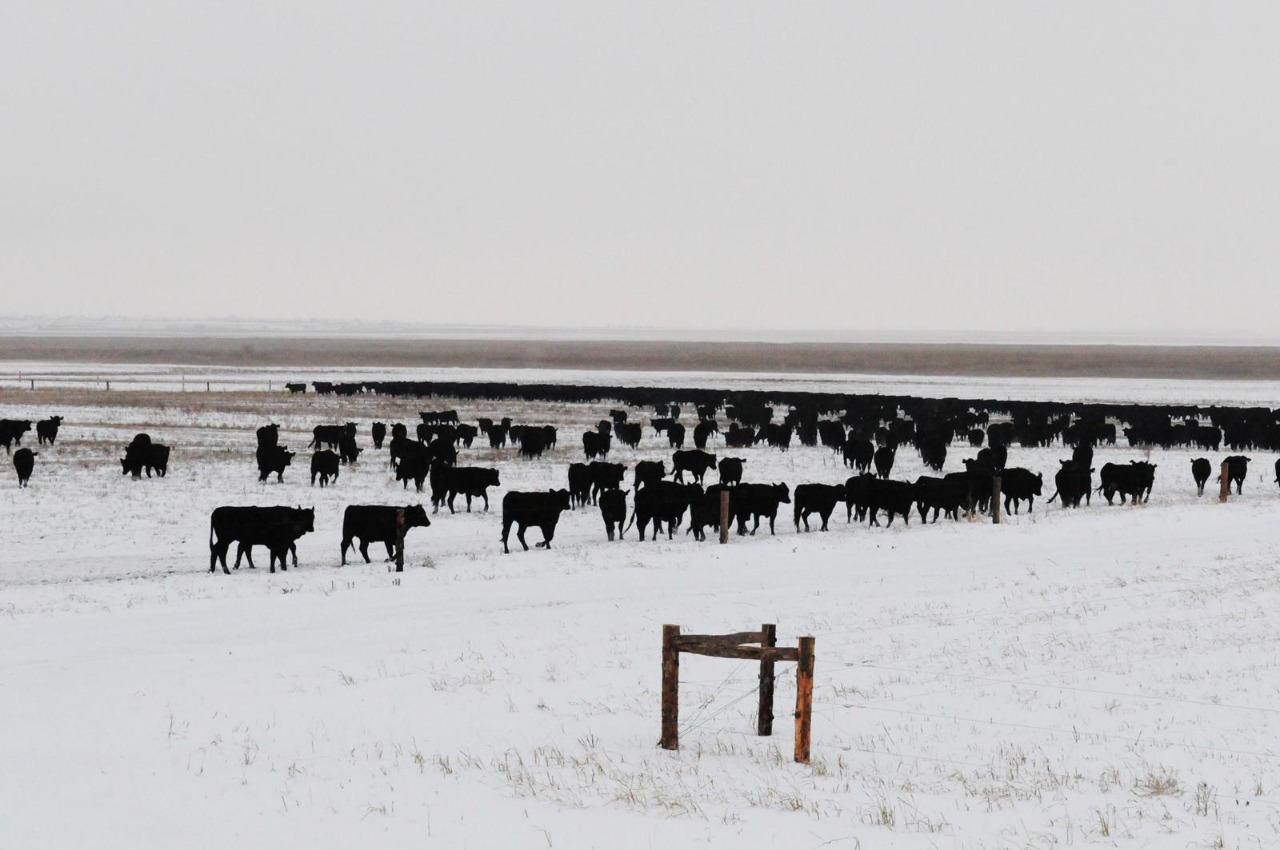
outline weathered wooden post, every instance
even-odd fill
[[[403,508],[397,508],[396,513],[395,558],[396,572],[403,572],[404,560],[404,539],[405,517]]]
[[[729,510],[730,494],[727,489],[721,492],[720,497],[720,516],[719,539],[720,544],[726,544],[728,540],[729,526]]]
[[[206,381],[206,392],[210,392],[210,382]]]
[[[106,387],[106,391],[110,391],[110,382],[108,379],[105,383]]]
[[[811,636],[798,638],[797,691],[795,721],[795,748],[794,759],[796,763],[810,764],[811,723],[812,711],[812,694],[814,670],[814,653],[815,639]]]
[[[35,389],[34,383],[34,379],[31,379],[30,384],[30,389],[33,390]]]
[[[1219,499],[1220,503],[1226,503],[1229,498],[1230,489],[1229,466],[1229,462],[1225,461],[1221,464],[1220,479],[1220,490]]]
[[[661,734],[660,747],[669,750],[678,750],[678,704],[679,650],[678,643],[681,631],[680,626],[667,624],[663,628],[662,668],[661,721]]]
[[[758,736],[772,736],[774,693],[774,658],[765,652],[761,657],[759,680]],[[776,647],[776,624],[763,624],[761,628],[762,639],[761,646],[766,650]]]
[[[1002,481],[1001,476],[997,474],[993,477],[992,498],[992,516],[994,524],[1000,524],[1000,506]]]

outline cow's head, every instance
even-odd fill
[[[549,491],[554,497],[554,506],[566,510],[571,508],[570,494],[568,490],[562,489],[554,489]]]
[[[422,527],[429,527],[431,523],[422,505],[406,505],[404,508],[405,528]]]

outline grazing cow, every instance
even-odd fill
[[[625,522],[627,518],[626,496],[631,491],[614,489],[601,493],[599,499],[599,507],[609,541],[614,541],[615,527],[620,541],[623,537]]]
[[[34,459],[39,453],[26,448],[21,448],[13,453],[13,464],[17,473],[19,486],[21,488],[27,487],[31,475],[34,468]]]
[[[1211,475],[1212,469],[1210,461],[1206,458],[1196,458],[1191,461],[1193,478],[1196,484],[1198,496],[1203,496],[1205,485]]]
[[[591,479],[590,467],[585,463],[571,463],[568,469],[568,484],[571,500],[571,506],[575,508],[587,504],[590,499]]]
[[[808,516],[812,513],[818,513],[822,520],[821,531],[828,531],[828,521],[837,503],[845,500],[844,485],[810,484],[802,484],[795,487],[793,515],[797,533],[803,521],[805,532],[810,531]]]
[[[397,512],[402,510],[404,514],[404,523],[401,531],[402,539],[412,527],[429,527],[431,523],[421,504],[400,506],[370,505],[349,505],[344,512],[342,528],[341,563],[346,566],[346,554],[354,539],[359,539],[359,552],[367,563],[371,562],[368,552],[370,542],[384,542],[387,553],[387,560],[393,560],[395,556],[394,544],[397,538]]]
[[[517,538],[526,552],[529,548],[525,540],[525,531],[530,526],[539,527],[545,539],[535,546],[550,549],[557,524],[562,512],[570,509],[570,493],[566,490],[561,489],[544,492],[508,492],[503,499],[502,533],[501,538],[505,554],[509,552],[508,541],[511,525],[517,525]]]
[[[600,494],[606,491],[620,489],[624,478],[626,469],[626,465],[593,461],[589,466],[591,500],[594,505]]]
[[[122,460],[122,474],[129,474],[135,480],[140,479],[144,469],[149,479],[154,469],[158,477],[165,477],[170,451],[169,446],[153,443],[148,434],[138,434],[126,449],[126,456]]]
[[[621,443],[631,448],[637,448],[642,437],[643,429],[639,424],[629,423],[624,422],[616,425],[614,429],[614,434]]]
[[[675,483],[683,483],[683,472],[689,471],[696,483],[702,484],[706,471],[716,467],[716,458],[714,454],[695,449],[693,450],[678,450],[673,455],[673,474]]]
[[[1092,474],[1095,470],[1090,466],[1082,466],[1072,461],[1060,461],[1060,468],[1055,475],[1056,495],[1063,507],[1078,508],[1083,497],[1086,505],[1091,504],[1092,486]],[[1052,495],[1047,501],[1052,502],[1054,497]]]
[[[415,441],[407,440],[400,442],[393,438],[390,449],[392,456],[399,459],[396,464],[395,479],[402,482],[402,488],[407,489],[407,484],[412,480],[415,484],[416,492],[422,493],[423,485],[431,469],[432,455],[430,448]]]
[[[947,454],[947,441],[941,437],[929,437],[918,441],[918,447],[922,462],[927,467],[935,472],[940,472],[943,468]]]
[[[543,436],[545,444],[548,449],[555,448],[557,444],[557,429],[549,424],[542,427]]]
[[[529,427],[524,429],[520,436],[520,444],[519,455],[529,460],[540,457],[547,447],[545,435],[541,428]],[[512,429],[513,436],[516,429]]]
[[[310,468],[311,476],[311,485],[314,486],[318,475],[321,488],[327,487],[331,480],[336,481],[339,475],[340,465],[340,457],[332,451],[328,449],[314,452],[312,456]]]
[[[289,466],[296,453],[287,450],[287,446],[276,446],[267,448],[261,448],[257,450],[256,459],[260,476],[258,481],[265,482],[270,474],[276,473],[278,483],[283,483],[283,471]]]
[[[736,448],[749,447],[755,445],[759,438],[757,432],[751,427],[740,426],[734,423],[729,428],[725,435],[725,442],[727,447],[732,448]]]
[[[685,440],[686,429],[683,425],[677,422],[673,422],[667,429],[667,435],[670,448],[683,448]]]
[[[484,511],[489,511],[487,488],[500,486],[499,470],[492,468],[470,467],[449,467],[445,476],[447,500],[450,513],[454,513],[454,499],[460,493],[466,497],[466,512],[470,512],[473,498],[482,498],[484,502]]]
[[[634,469],[634,487],[637,491],[653,483],[663,480],[666,474],[664,461],[638,461]]]
[[[497,449],[505,447],[507,441],[508,431],[496,425],[485,431],[489,441],[491,449]]]
[[[256,431],[257,443],[259,448],[272,447],[278,445],[279,428],[279,424],[271,424],[259,427]]]
[[[767,426],[766,433],[766,441],[769,446],[785,451],[789,449],[794,431],[793,426],[776,423],[771,423]]]
[[[387,431],[387,427],[385,423],[379,422],[374,422],[371,426],[371,437],[376,450],[381,450]]]
[[[63,419],[61,416],[53,416],[48,419],[37,422],[36,427],[39,445],[43,445],[47,443],[52,446],[55,443],[58,431]]]
[[[1155,469],[1157,465],[1146,462],[1131,461],[1127,464],[1106,463],[1100,470],[1100,484],[1098,491],[1102,492],[1110,505],[1114,495],[1119,494],[1121,498],[1121,505],[1125,504],[1127,498],[1134,505],[1147,500],[1153,485]]]
[[[876,451],[875,445],[870,440],[857,437],[851,433],[843,447],[843,457],[845,465],[852,468],[859,474],[868,472],[873,462]]]
[[[589,460],[606,457],[610,449],[611,438],[609,434],[604,434],[594,431],[586,431],[582,438],[585,457]]]
[[[882,479],[888,479],[894,464],[896,449],[886,445],[875,450],[873,460],[877,476]]]
[[[337,451],[345,435],[355,439],[357,427],[355,423],[347,423],[343,425],[323,425],[315,426],[313,430],[313,440],[306,448],[320,448],[323,446]]]
[[[683,484],[667,481],[659,481],[635,493],[632,517],[627,526],[633,522],[637,525],[641,542],[645,539],[645,529],[649,522],[653,521],[653,539],[656,540],[665,522],[669,540],[682,521],[685,512],[703,493],[702,487],[696,484]]]
[[[1237,456],[1228,456],[1224,461],[1227,466],[1228,488],[1228,493],[1230,490],[1230,486],[1233,482],[1236,487],[1236,492],[1238,496],[1242,491],[1242,486],[1247,474],[1247,469],[1250,458],[1243,456],[1235,455]]]
[[[305,394],[306,388],[306,383],[291,383],[285,383],[285,388],[292,394]]]
[[[1033,512],[1035,496],[1041,495],[1043,479],[1042,473],[1033,474],[1028,470],[1016,467],[1003,469],[1000,474],[1001,480],[1001,491],[1004,498],[1004,503],[1006,514],[1012,509],[1013,514],[1018,514],[1020,501],[1026,500],[1029,504],[1029,512]]]
[[[0,445],[3,445],[7,453],[11,451],[11,445],[20,445],[22,435],[29,431],[32,425],[31,420],[16,420],[0,419]]]
[[[737,532],[740,535],[746,534],[746,521],[748,517],[754,519],[754,525],[749,533],[754,536],[758,530],[762,517],[768,517],[771,536],[775,533],[775,522],[779,505],[791,502],[789,486],[785,483],[773,484],[745,484],[739,483],[733,490],[734,509],[738,525]]]
[[[255,545],[267,546],[270,554],[270,570],[275,573],[275,564],[278,559],[282,570],[287,568],[286,555],[293,552],[294,566],[297,567],[296,540],[304,534],[314,531],[314,508],[220,506],[212,512],[210,542],[211,555],[210,572],[214,572],[216,566],[220,561],[224,574],[230,574],[226,561],[227,551],[232,540],[239,544],[234,568],[238,569],[242,554],[248,557],[249,568],[254,568],[251,547]]]
[[[359,454],[364,450],[357,446],[353,435],[344,435],[339,444],[338,453],[341,463],[346,464],[358,462]]]
[[[674,419],[660,415],[659,417],[650,419],[650,424],[653,428],[656,435],[662,434],[666,432],[674,422]],[[665,413],[665,409],[662,411]]]
[[[456,438],[467,448],[471,448],[475,439],[479,433],[476,427],[466,423],[462,423],[455,427]]]

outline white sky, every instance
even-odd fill
[[[10,315],[356,318],[440,323],[708,328],[1121,331],[1273,333],[1280,306],[1280,6],[1273,3],[705,3],[697,2],[65,3],[0,1],[0,312]]]

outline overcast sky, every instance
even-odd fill
[[[4,314],[391,319],[431,323],[801,329],[1226,331],[1280,335],[1280,5],[1273,3],[970,3],[532,2],[63,3],[2,1],[0,5],[0,291]]]

